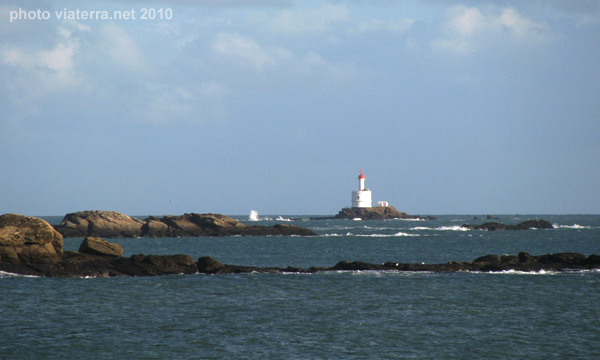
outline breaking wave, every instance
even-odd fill
[[[403,232],[399,232],[394,234],[354,234],[350,232],[343,234],[332,233],[328,233],[320,235],[322,237],[343,237],[347,236],[364,237],[377,237],[375,238],[382,237],[418,237],[422,235],[418,234],[412,234]]]
[[[553,224],[554,228],[558,228],[573,229],[589,229],[594,228],[591,226],[585,226],[577,224],[569,225],[563,225]]]
[[[427,227],[416,227],[410,229],[412,230],[425,230],[444,231],[468,231],[471,229],[465,228],[459,225],[454,225],[456,226],[443,226],[435,228]]]
[[[417,237],[422,235],[416,234],[412,234],[401,232],[397,232],[399,233],[391,234],[352,234],[350,233],[346,234],[347,236],[368,237]]]
[[[24,275],[0,271],[0,279],[5,278],[18,278],[29,277],[36,278],[34,277],[39,277],[41,276],[31,275]]]

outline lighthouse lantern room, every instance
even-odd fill
[[[352,208],[370,208],[372,203],[371,191],[365,187],[365,177],[363,173],[362,168],[358,177],[359,183],[359,191],[352,191]]]

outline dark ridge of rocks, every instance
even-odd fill
[[[143,220],[138,219],[113,211],[84,211],[67,214],[60,225],[56,226],[56,230],[64,237],[93,237],[114,238],[163,237],[192,237],[215,236],[274,236],[285,235],[316,236],[317,234],[308,229],[293,225],[277,224],[271,227],[266,226],[246,225],[229,217],[219,214],[200,214],[194,213],[177,216],[168,215],[161,218],[151,216]]]
[[[331,219],[354,219],[359,218],[363,220],[374,220],[397,219],[426,219],[428,220],[436,218],[429,216],[424,218],[399,211],[394,206],[388,206],[386,207],[355,208],[344,208],[336,215]]]
[[[501,271],[521,271],[525,272],[587,270],[600,269],[600,255],[593,254],[587,257],[583,254],[573,253],[561,253],[536,256],[523,252],[517,256],[511,255],[488,255],[480,257],[471,262],[460,262],[454,261],[442,264],[407,263],[391,262],[380,264],[375,264],[358,261],[341,261],[331,267],[317,267],[305,268],[288,267],[284,268],[241,266],[223,264],[210,257],[200,258],[198,262],[198,273],[210,274],[261,273],[310,273],[336,271],[393,271],[416,272],[430,272],[441,273],[463,271],[496,272]]]
[[[544,219],[533,219],[531,220],[527,220],[516,225],[507,225],[502,223],[496,222],[487,222],[481,225],[467,224],[462,225],[462,227],[474,230],[496,231],[515,230],[526,230],[534,228],[537,229],[551,229],[555,227],[548,221]]]

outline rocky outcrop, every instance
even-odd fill
[[[548,221],[543,219],[534,219],[522,222],[516,225],[507,225],[502,223],[494,222],[489,222],[479,225],[468,224],[464,224],[463,227],[474,230],[499,231],[510,230],[527,230],[532,228],[539,229],[550,229],[554,228],[552,224]]]
[[[389,206],[385,207],[356,208],[344,208],[333,218],[340,219],[354,219],[358,218],[364,220],[374,220],[397,219],[419,219],[422,217],[407,214],[407,213],[399,211],[393,206]]]
[[[115,256],[119,257],[123,255],[123,250],[122,246],[114,243],[109,242],[103,239],[96,237],[86,237],[80,245],[79,252],[93,255],[108,256]]]
[[[186,255],[146,255],[140,254],[129,257],[118,257],[94,255],[77,252],[65,252],[62,261],[55,267],[51,269],[39,269],[36,275],[58,277],[79,277],[83,276],[90,277],[135,276],[150,276],[174,274],[193,274],[197,272],[197,266],[194,260],[190,257]]]
[[[63,237],[52,226],[42,219],[15,214],[5,214],[0,217],[0,261],[17,266],[23,263],[32,264],[53,264],[58,262],[63,253]]]
[[[142,227],[144,222],[126,215],[113,211],[101,211],[96,210],[92,211],[83,211],[67,214],[61,223],[56,229],[59,232],[65,237],[83,237],[90,236],[95,237],[118,238],[131,238],[140,236]]]
[[[214,274],[241,273],[249,272],[268,273],[284,273],[288,272],[307,273],[334,271],[394,271],[417,272],[446,272],[469,271],[483,272],[514,271],[532,272],[547,271],[563,271],[600,269],[600,255],[593,254],[588,256],[576,253],[560,253],[535,256],[522,252],[518,256],[510,255],[488,255],[480,257],[471,262],[460,262],[454,261],[441,264],[387,262],[383,264],[375,264],[358,261],[342,261],[331,267],[315,267],[304,269],[291,267],[283,268],[240,266],[223,264],[210,257],[200,258],[198,264],[199,273]]]
[[[264,226],[246,225],[229,217],[219,214],[200,214],[194,213],[177,216],[168,215],[161,218],[151,216],[143,220],[136,219],[113,211],[86,211],[67,214],[60,225],[55,228],[65,237],[84,237],[88,236],[110,238],[154,237],[188,237],[250,235],[260,236],[277,235],[289,235],[312,236],[318,235],[307,229],[298,226],[279,224],[270,227]]]

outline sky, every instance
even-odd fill
[[[374,201],[383,200],[408,214],[600,214],[600,2],[593,0],[464,0],[378,0],[316,1],[304,0],[42,1],[0,0],[0,212],[40,216],[87,210],[112,210],[131,215],[181,214],[190,212],[244,215],[255,209],[262,215],[299,214],[332,215],[351,203],[351,192],[359,187],[357,177],[362,168]],[[94,19],[95,14],[129,12],[129,19]]]

